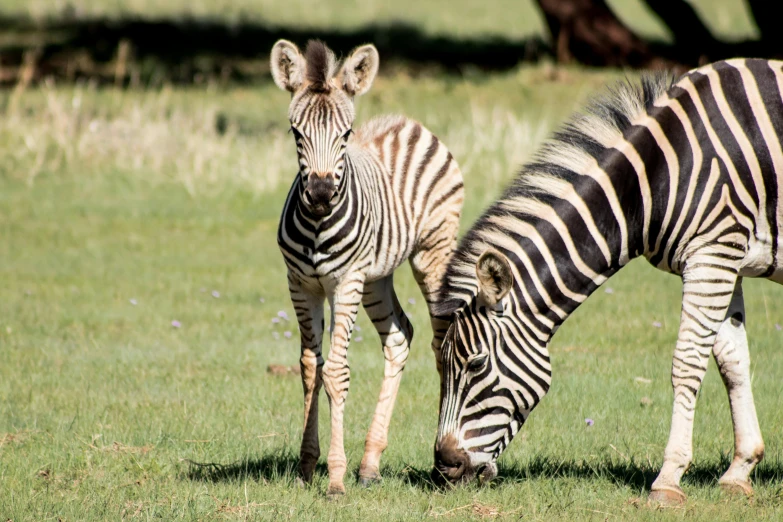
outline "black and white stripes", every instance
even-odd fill
[[[414,332],[394,293],[392,273],[407,259],[431,311],[447,264],[455,245],[463,199],[463,184],[458,164],[443,144],[421,124],[400,116],[376,118],[352,132],[354,117],[353,98],[369,90],[378,67],[378,53],[372,45],[358,47],[339,68],[331,51],[321,42],[311,42],[303,56],[292,43],[280,40],[273,49],[271,63],[276,84],[293,94],[288,114],[297,149],[299,171],[283,208],[277,240],[287,265],[289,289],[301,330],[301,366],[305,400],[305,415],[300,464],[303,479],[309,482],[320,453],[318,434],[318,394],[323,383],[331,409],[331,440],[328,460],[331,494],[344,493],[343,478],[347,465],[343,444],[343,412],[351,377],[346,354],[360,304],[364,307],[381,337],[385,363],[384,378],[359,471],[363,483],[379,479],[380,454],[385,449],[393,407]],[[331,309],[331,345],[327,360],[323,360],[324,300],[328,298]],[[437,359],[446,323],[431,314],[434,337],[432,343]]]
[[[592,292],[634,257],[643,256],[659,269],[682,276],[684,285],[681,325],[673,360],[674,407],[671,433],[661,472],[652,489],[657,500],[683,500],[679,482],[692,457],[691,439],[696,397],[712,351],[728,389],[735,429],[735,459],[720,483],[749,492],[748,475],[764,453],[750,387],[749,366],[741,285],[742,277],[764,277],[783,283],[783,263],[778,240],[782,227],[783,141],[783,62],[743,59],[716,63],[691,71],[676,81],[661,73],[618,85],[561,128],[524,169],[498,201],[485,212],[462,241],[444,277],[441,314],[451,317],[451,330],[444,343],[441,416],[436,447],[436,469],[452,481],[479,472],[492,476],[497,458],[550,387],[551,371],[547,344],[558,327]]]

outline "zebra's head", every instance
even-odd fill
[[[281,89],[289,91],[292,96],[288,114],[297,149],[300,183],[300,200],[308,212],[318,219],[328,215],[339,199],[345,167],[345,154],[355,116],[354,97],[369,91],[378,69],[379,55],[373,44],[359,47],[339,66],[332,51],[320,41],[310,41],[304,54],[291,42],[280,39],[274,46],[271,53],[271,70],[275,82]]]
[[[476,268],[478,292],[471,300],[452,313],[450,325],[442,346],[442,372],[440,416],[435,448],[435,465],[432,478],[437,482],[469,481],[479,474],[484,480],[491,480],[497,473],[496,461],[522,426],[530,412],[548,390],[550,381],[549,363],[544,346],[544,362],[530,360],[526,355],[526,331],[513,319],[518,307],[514,298],[514,274],[507,258],[495,249],[488,249],[477,259]],[[540,367],[530,368],[535,363]]]

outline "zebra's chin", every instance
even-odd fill
[[[440,466],[436,466],[432,471],[431,478],[435,484],[441,486],[463,484],[467,484],[477,480],[481,484],[485,484],[492,481],[498,474],[497,464],[493,461],[479,465],[475,467],[468,465],[457,468],[451,468]]]

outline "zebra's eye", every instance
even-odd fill
[[[347,141],[352,133],[353,133],[353,131],[352,129],[348,129],[343,135],[343,139]]]
[[[488,352],[481,352],[470,357],[468,361],[467,366],[468,370],[473,371],[477,371],[484,367],[485,363],[487,362],[488,356]]]

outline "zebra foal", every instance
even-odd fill
[[[379,479],[380,455],[387,445],[389,423],[413,333],[393,288],[393,271],[407,259],[429,308],[434,335],[432,346],[437,360],[446,324],[431,313],[448,258],[454,250],[463,200],[463,184],[460,169],[447,148],[421,124],[398,115],[373,119],[354,131],[354,98],[368,91],[377,72],[379,57],[374,45],[359,46],[339,67],[332,52],[322,42],[310,41],[303,55],[293,43],[280,39],[271,52],[271,69],[276,85],[292,94],[288,114],[297,149],[299,170],[285,203],[278,231],[278,243],[288,268],[288,286],[301,333],[301,370],[304,392],[304,430],[300,455],[300,470],[303,480],[310,482],[320,451],[318,432],[318,398],[321,385],[325,387],[331,411],[331,441],[328,455],[329,495],[345,493],[343,479],[347,465],[343,442],[343,416],[350,378],[347,349],[360,304],[364,307],[381,338],[385,362],[384,376],[376,409],[368,433],[358,476],[364,485]],[[325,362],[322,355],[325,298],[331,307],[331,345]]]
[[[783,62],[739,59],[715,63],[689,72],[676,81],[666,75],[646,76],[640,82],[620,84],[559,130],[466,235],[451,260],[444,280],[441,312],[452,319],[442,350],[442,397],[433,474],[455,481],[476,475],[495,476],[496,461],[551,386],[551,366],[547,346],[555,331],[593,291],[633,258],[643,255],[654,267],[683,277],[681,324],[672,362],[673,408],[670,434],[660,473],[652,485],[651,500],[679,503],[686,498],[679,483],[692,458],[692,435],[697,396],[712,353],[728,392],[735,439],[733,462],[719,481],[723,487],[751,494],[750,473],[763,456],[764,446],[753,400],[741,278],[758,276],[783,284],[783,252],[779,240],[783,227]]]

